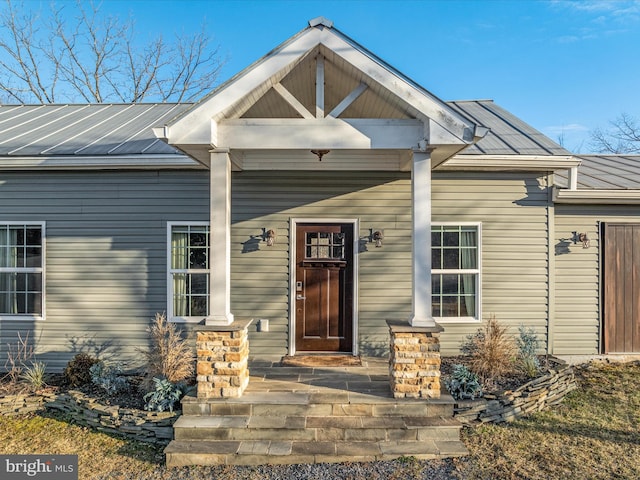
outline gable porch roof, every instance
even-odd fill
[[[209,150],[217,148],[236,150],[272,150],[289,151],[314,149],[357,150],[433,150],[432,161],[437,165],[486,134],[487,129],[476,124],[446,103],[401,74],[338,30],[326,18],[311,20],[308,27],[270,52],[187,110],[154,131],[156,135],[205,164],[209,161]],[[354,108],[361,96],[370,100],[369,108]],[[264,100],[270,95],[285,107],[273,108],[275,103]],[[275,118],[271,113],[275,110],[281,111]]]

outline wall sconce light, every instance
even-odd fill
[[[322,157],[327,154],[330,153],[330,150],[326,149],[324,150],[311,150],[311,153],[315,154],[318,157],[319,161],[322,161]]]
[[[582,247],[585,249],[590,247],[590,241],[586,233],[580,233],[579,236],[579,241],[582,242]]]
[[[276,238],[276,234],[274,230],[272,229],[268,229],[270,230],[263,229],[264,233],[263,234],[263,240],[266,241],[267,246],[270,247],[274,245]]]
[[[582,245],[582,248],[586,249],[590,247],[590,240],[588,237],[586,232],[584,233],[572,232],[573,234],[573,241],[576,245],[579,241]]]
[[[376,248],[382,247],[383,243],[384,235],[384,230],[382,229],[370,229],[370,242],[374,243]]]

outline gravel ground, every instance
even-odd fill
[[[146,472],[140,472],[133,477],[126,473],[111,472],[108,477],[98,477],[103,478],[127,480],[203,480],[207,479],[226,480],[394,480],[416,479],[431,480],[452,480],[461,478],[456,473],[456,465],[465,460],[453,459],[422,461],[411,458],[404,458],[391,461],[384,461],[365,463],[357,463],[286,465],[284,466],[272,465],[249,467],[230,466],[181,468],[169,469],[162,467]]]

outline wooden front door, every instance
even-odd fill
[[[296,225],[296,261],[295,284],[295,343],[297,351],[336,352],[352,352],[353,333],[353,224],[301,224]]]
[[[604,266],[603,270],[604,280],[603,296],[604,314],[604,337],[605,353],[640,353],[640,224],[605,224],[603,233],[604,241],[603,260]]]

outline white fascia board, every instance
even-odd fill
[[[417,120],[397,119],[337,119],[328,117],[320,119],[237,119],[224,121],[218,125],[218,138],[225,147],[233,149],[310,149],[314,148],[331,149],[406,149],[417,148],[423,131],[423,123]]]
[[[320,43],[321,29],[311,28],[303,31],[297,38],[268,54],[255,64],[249,67],[192,108],[179,117],[168,124],[168,144],[205,144],[215,146],[220,146],[211,141],[211,121],[221,113],[257,88],[270,78],[282,71],[293,62],[296,62],[303,58]]]
[[[9,157],[0,158],[0,171],[7,170],[72,169],[76,170],[109,169],[145,169],[168,168],[202,168],[201,164],[189,157],[178,155],[157,155],[149,156],[124,155],[120,156],[65,156],[43,157]]]
[[[326,29],[322,31],[321,41],[324,46],[371,78],[405,102],[415,108],[424,115],[452,134],[455,139],[455,143],[468,144],[472,143],[475,132],[476,125],[463,118],[443,101],[423,90],[416,87],[384,66],[369,55],[356,47],[331,30]]]
[[[563,204],[629,204],[633,205],[640,204],[640,190],[576,190],[553,187],[553,202]]]
[[[538,155],[468,155],[460,154],[453,157],[436,168],[440,171],[469,170],[498,171],[549,171],[566,170],[580,165],[581,160],[573,155],[554,156]]]

